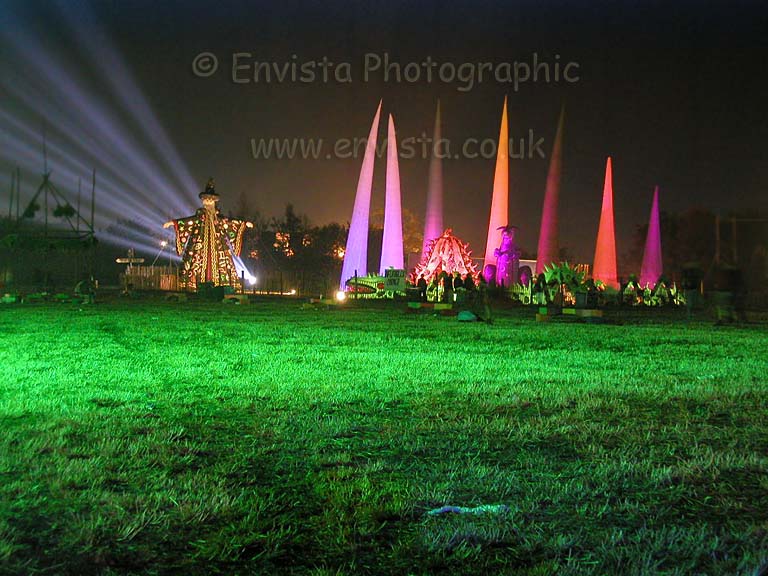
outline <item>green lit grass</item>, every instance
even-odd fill
[[[764,326],[715,329],[710,325],[654,316],[614,325],[533,322],[531,311],[500,312],[494,326],[458,323],[454,318],[404,314],[402,307],[304,311],[296,302],[242,306],[131,304],[77,308],[69,305],[0,308],[0,574],[270,574],[275,573],[344,574],[750,574],[768,555],[768,336]],[[426,515],[433,507],[507,503],[510,512],[496,516]]]

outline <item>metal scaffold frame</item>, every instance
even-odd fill
[[[45,140],[43,146],[44,167],[39,186],[25,208],[21,211],[21,172],[17,166],[12,172],[11,177],[7,225],[4,235],[0,235],[0,250],[9,255],[0,277],[4,286],[15,284],[11,270],[12,265],[18,268],[22,251],[37,251],[43,256],[35,263],[42,268],[44,291],[48,288],[52,258],[56,252],[74,252],[73,262],[75,282],[79,280],[84,271],[89,277],[93,275],[94,248],[96,244],[95,225],[96,170],[92,171],[89,219],[81,212],[82,184],[79,179],[76,206],[71,204],[64,193],[55,186],[51,178],[52,172],[48,167]],[[40,210],[43,214],[42,222],[35,217]],[[55,224],[50,221],[52,217],[59,221]]]

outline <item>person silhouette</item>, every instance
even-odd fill
[[[418,286],[420,300],[423,302],[427,302],[427,288],[428,284],[422,273],[418,279],[417,284],[417,288]]]

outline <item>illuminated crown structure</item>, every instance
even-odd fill
[[[475,265],[472,261],[469,246],[454,235],[450,227],[444,231],[442,235],[430,241],[426,256],[416,267],[411,275],[411,280],[414,284],[422,274],[426,281],[430,281],[444,271],[450,274],[457,272],[462,276],[469,274],[477,282],[479,274]]]

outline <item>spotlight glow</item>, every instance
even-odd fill
[[[257,283],[257,277],[255,276],[247,269],[245,264],[240,256],[234,255],[233,251],[233,259],[238,276],[244,278],[252,286]]]
[[[120,55],[87,8],[81,4],[57,2],[58,12],[79,51],[60,50],[45,38],[34,33],[32,24],[13,14],[7,14],[7,23],[0,30],[0,49],[9,56],[3,61],[11,63],[0,78],[0,89],[5,95],[0,104],[0,165],[19,166],[23,171],[21,191],[22,203],[36,191],[43,165],[41,125],[47,128],[48,168],[59,191],[74,207],[79,180],[82,184],[83,202],[89,200],[92,169],[96,170],[96,204],[95,225],[99,240],[152,253],[158,249],[155,233],[171,213],[192,213],[196,203],[197,186]],[[137,224],[129,236],[123,237],[121,226],[115,226],[116,220]],[[142,234],[139,229],[154,231]],[[3,188],[0,198],[8,194]]]
[[[196,184],[142,92],[119,53],[93,14],[84,3],[80,5],[74,11],[70,1],[56,0],[57,7],[64,20],[73,32],[82,47],[84,52],[107,80],[114,94],[139,122],[138,126],[146,133],[148,141],[159,153],[168,166],[173,168],[172,177],[176,178],[180,188],[186,193],[190,202],[195,203]]]

